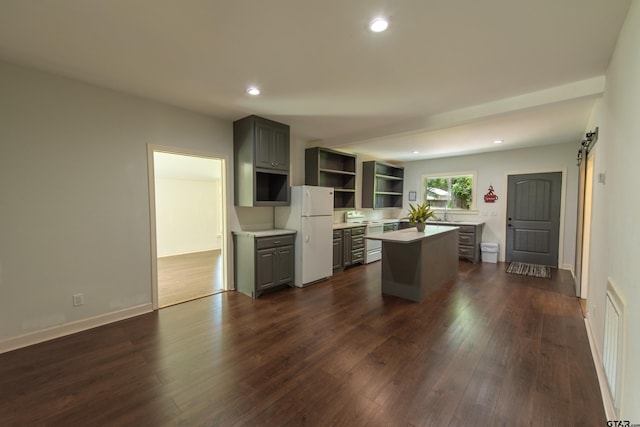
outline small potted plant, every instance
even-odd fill
[[[422,232],[425,228],[425,222],[434,216],[434,213],[429,206],[424,203],[416,206],[410,203],[409,206],[409,213],[406,219],[408,219],[411,225],[415,225],[418,231]]]

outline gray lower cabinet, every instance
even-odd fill
[[[480,244],[481,242],[484,223],[465,223],[463,224],[455,222],[440,221],[436,222],[429,222],[426,224],[437,225],[447,225],[459,227],[458,238],[458,254],[460,259],[465,259],[475,263],[479,262],[481,258]]]
[[[483,224],[477,225],[459,225],[458,243],[458,250],[459,258],[466,259],[474,263],[480,262],[481,256],[480,245],[482,234]]]
[[[357,227],[346,228],[334,231],[334,269],[344,268],[356,264],[364,262],[365,248],[364,242],[365,226],[355,226]],[[340,252],[336,244],[336,233],[340,233],[341,237],[341,252],[342,256],[340,260],[341,264],[338,264],[338,260]]]
[[[254,298],[259,297],[262,292],[283,285],[294,286],[294,258],[295,254],[294,245],[295,234],[279,235],[275,236],[259,237],[248,234],[234,234],[234,271],[236,287],[238,291]]]
[[[357,227],[351,229],[351,264],[361,263],[364,261],[365,241],[364,232],[365,234],[365,227]]]

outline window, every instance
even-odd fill
[[[466,211],[470,211],[475,209],[475,172],[462,172],[464,173],[429,175],[423,175],[423,198],[425,202],[434,209],[448,209]]]

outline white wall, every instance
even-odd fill
[[[48,328],[59,328],[123,311],[150,310],[152,300],[149,201],[147,163],[147,144],[178,148],[228,159],[227,178],[229,189],[229,230],[240,229],[239,216],[233,206],[232,123],[162,104],[7,63],[0,62],[0,230],[0,352],[16,345],[17,341],[28,344],[31,336],[46,339]],[[74,293],[84,293],[86,303],[80,307],[71,306]],[[254,212],[243,215],[246,224],[262,220]]]
[[[564,226],[564,233],[559,237],[563,241],[560,263],[561,268],[572,269],[575,259],[576,214],[577,204],[577,176],[576,157],[580,141],[570,143],[558,144],[531,148],[438,159],[409,162],[405,164],[405,189],[404,212],[408,209],[408,191],[416,191],[420,202],[422,175],[426,174],[476,171],[476,200],[477,214],[451,214],[454,220],[484,220],[483,241],[500,243],[499,261],[504,261],[504,251],[506,220],[506,176],[511,173],[538,171],[565,171],[566,187]],[[485,203],[483,197],[487,192],[491,184],[499,198],[495,203]]]
[[[636,331],[640,321],[640,289],[637,266],[640,255],[640,198],[637,194],[637,188],[640,181],[640,121],[638,117],[640,113],[640,23],[640,2],[633,1],[619,38],[607,74],[605,93],[600,107],[592,124],[599,126],[600,130],[596,150],[595,174],[606,172],[606,184],[594,184],[593,215],[589,294],[589,321],[598,350],[602,354],[604,324],[603,313],[607,279],[611,278],[627,301],[627,344],[622,386],[621,419],[640,424],[640,334]]]
[[[220,220],[218,213],[220,186],[220,181],[170,178],[156,178],[155,185],[157,256],[161,257],[181,254],[221,249],[219,233],[221,233]]]

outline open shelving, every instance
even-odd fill
[[[334,209],[355,209],[356,168],[356,156],[354,155],[320,147],[305,149],[305,184],[310,185],[332,187],[334,188]]]
[[[376,161],[363,162],[362,207],[378,209],[387,208],[402,208],[402,204],[404,173],[404,168],[398,166]]]

